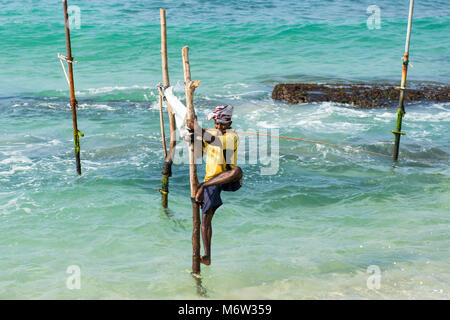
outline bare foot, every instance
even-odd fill
[[[206,265],[210,265],[211,263],[210,257],[208,256],[200,256],[200,262]]]

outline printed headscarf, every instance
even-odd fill
[[[233,106],[229,105],[222,105],[224,106],[219,106],[215,108],[215,110],[207,115],[207,120],[209,120],[213,119],[219,122],[220,123],[227,123],[231,122],[231,119],[233,110]]]

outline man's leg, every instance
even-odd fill
[[[198,185],[198,187],[195,199],[197,201],[201,201],[203,200],[203,196],[204,188],[209,186],[223,184],[237,181],[241,179],[242,177],[242,171],[240,167],[235,167],[230,170],[225,171],[215,176],[209,180],[205,182]]]
[[[211,222],[215,211],[217,209],[213,208],[211,208],[204,214],[202,214],[202,227],[201,225],[202,237],[205,256],[201,256],[200,262],[206,265],[210,265],[211,261],[211,246],[212,230],[212,226]]]

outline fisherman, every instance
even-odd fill
[[[239,142],[237,134],[231,129],[233,106],[230,105],[218,106],[213,112],[208,114],[207,120],[215,120],[215,129],[204,129],[199,126],[196,120],[187,120],[187,126],[191,137],[191,141],[195,141],[194,133],[201,133],[202,149],[202,155],[206,152],[206,166],[204,182],[198,185],[195,201],[198,202],[202,210],[202,225],[201,229],[204,251],[204,255],[200,257],[200,262],[206,265],[210,265],[211,261],[211,245],[212,229],[211,222],[215,212],[223,203],[220,196],[222,190],[234,192],[241,188],[242,183],[241,179],[243,174],[241,168],[237,166],[237,151]]]

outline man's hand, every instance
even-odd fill
[[[198,202],[202,202],[204,198],[204,188],[203,183],[200,183],[197,188],[196,196],[195,197],[195,201]]]
[[[197,118],[196,115],[194,119],[186,119],[186,126],[189,133],[189,136],[186,137],[186,141],[187,141],[192,144],[194,141],[194,128],[198,127],[197,120]]]
[[[191,130],[194,130],[196,120],[191,119],[187,119],[186,122],[187,128]]]
[[[195,115],[194,119],[186,119],[186,125],[188,129],[192,130],[200,128],[197,121],[197,116]]]

